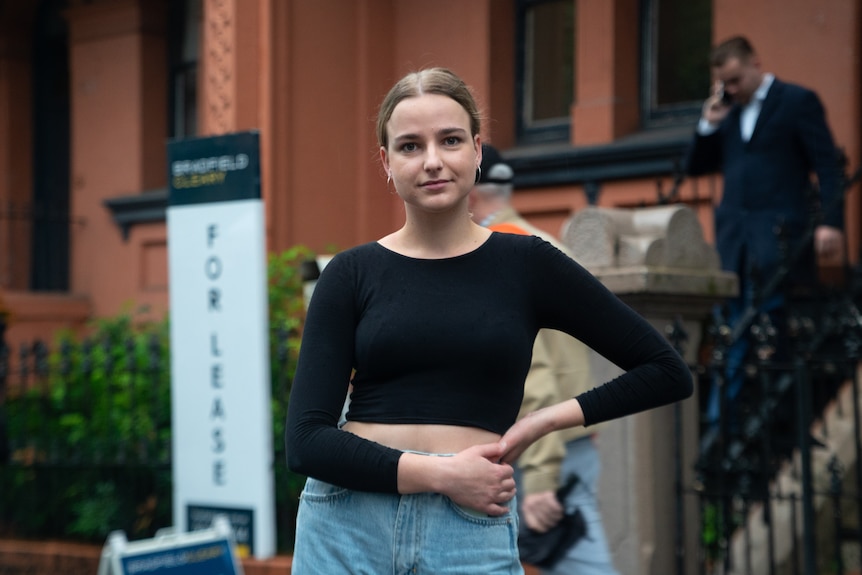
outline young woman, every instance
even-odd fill
[[[289,467],[310,477],[301,497],[292,570],[293,575],[355,573],[520,574],[512,463],[533,441],[556,429],[598,423],[683,399],[692,393],[691,375],[683,361],[656,330],[565,254],[537,237],[495,233],[472,222],[466,205],[481,161],[480,114],[467,85],[448,69],[432,68],[409,74],[396,83],[382,102],[376,126],[382,166],[405,206],[404,226],[379,240],[341,252],[327,265],[317,284],[307,316],[298,367],[290,399],[286,437]],[[580,395],[516,421],[535,335],[542,326],[569,332],[626,371],[621,377]],[[349,382],[354,385],[345,425],[338,425]]]

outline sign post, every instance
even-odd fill
[[[269,352],[265,220],[260,188],[259,137],[256,131],[176,141],[168,143],[170,193],[167,213],[170,296],[171,374],[174,502],[173,507],[174,525],[182,532],[208,527],[216,515],[226,515],[233,529],[239,556],[271,557],[275,551],[275,524]]]

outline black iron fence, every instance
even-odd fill
[[[122,321],[103,324],[96,336],[78,341],[67,339],[50,348],[42,341],[11,350],[4,340],[5,325],[0,322],[0,537],[57,538],[102,544],[111,530],[123,529],[131,539],[152,537],[158,529],[172,525],[172,500],[170,375],[167,323],[133,334]],[[286,369],[273,369],[273,403],[278,552],[289,552],[292,548],[298,494],[304,479],[287,471],[283,449],[283,419],[290,377]],[[273,331],[273,366],[287,366],[290,342],[288,329]]]
[[[166,396],[169,392],[158,338],[153,334],[151,341],[99,342],[86,341],[78,347],[67,342],[54,354],[40,341],[13,351],[0,342],[0,441],[3,459],[0,473],[0,534],[28,537],[70,537],[84,540],[101,539],[113,528],[127,529],[130,533],[151,534],[158,528],[170,525],[170,413]]]
[[[710,325],[706,359],[698,368],[703,398],[714,385],[721,389],[718,423],[704,416],[694,485],[681,485],[679,498],[696,501],[700,519],[699,574],[840,574],[862,571],[862,508],[859,504],[862,491],[862,455],[858,371],[862,338],[862,319],[857,288],[824,291],[788,300],[781,328],[774,325],[769,315],[757,314],[746,328],[752,343],[740,366],[743,384],[738,395],[730,396],[727,367],[738,330],[719,319]]]

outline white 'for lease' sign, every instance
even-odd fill
[[[258,134],[249,132],[169,143],[170,197],[167,219],[169,264],[174,502],[174,525],[186,532],[208,524],[215,515],[227,515],[233,528],[238,554],[266,558],[275,553],[273,462],[268,326],[265,218],[259,183]]]

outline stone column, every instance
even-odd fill
[[[680,403],[606,423],[597,438],[602,460],[600,506],[615,565],[622,575],[665,575],[677,572],[677,562],[682,559],[686,573],[695,573],[700,525],[696,498],[688,495],[678,508],[677,484],[693,485],[693,466],[698,454],[699,418],[699,398],[695,396]],[[737,293],[737,277],[719,269],[717,253],[705,243],[697,217],[689,207],[677,205],[633,210],[623,209],[587,208],[577,213],[564,226],[563,238],[579,262],[662,333],[679,321],[688,338],[684,343],[684,357],[689,365],[696,366],[702,326],[714,304]],[[595,353],[590,360],[598,382],[606,381],[620,373],[620,369]],[[677,550],[687,553],[680,559]]]

